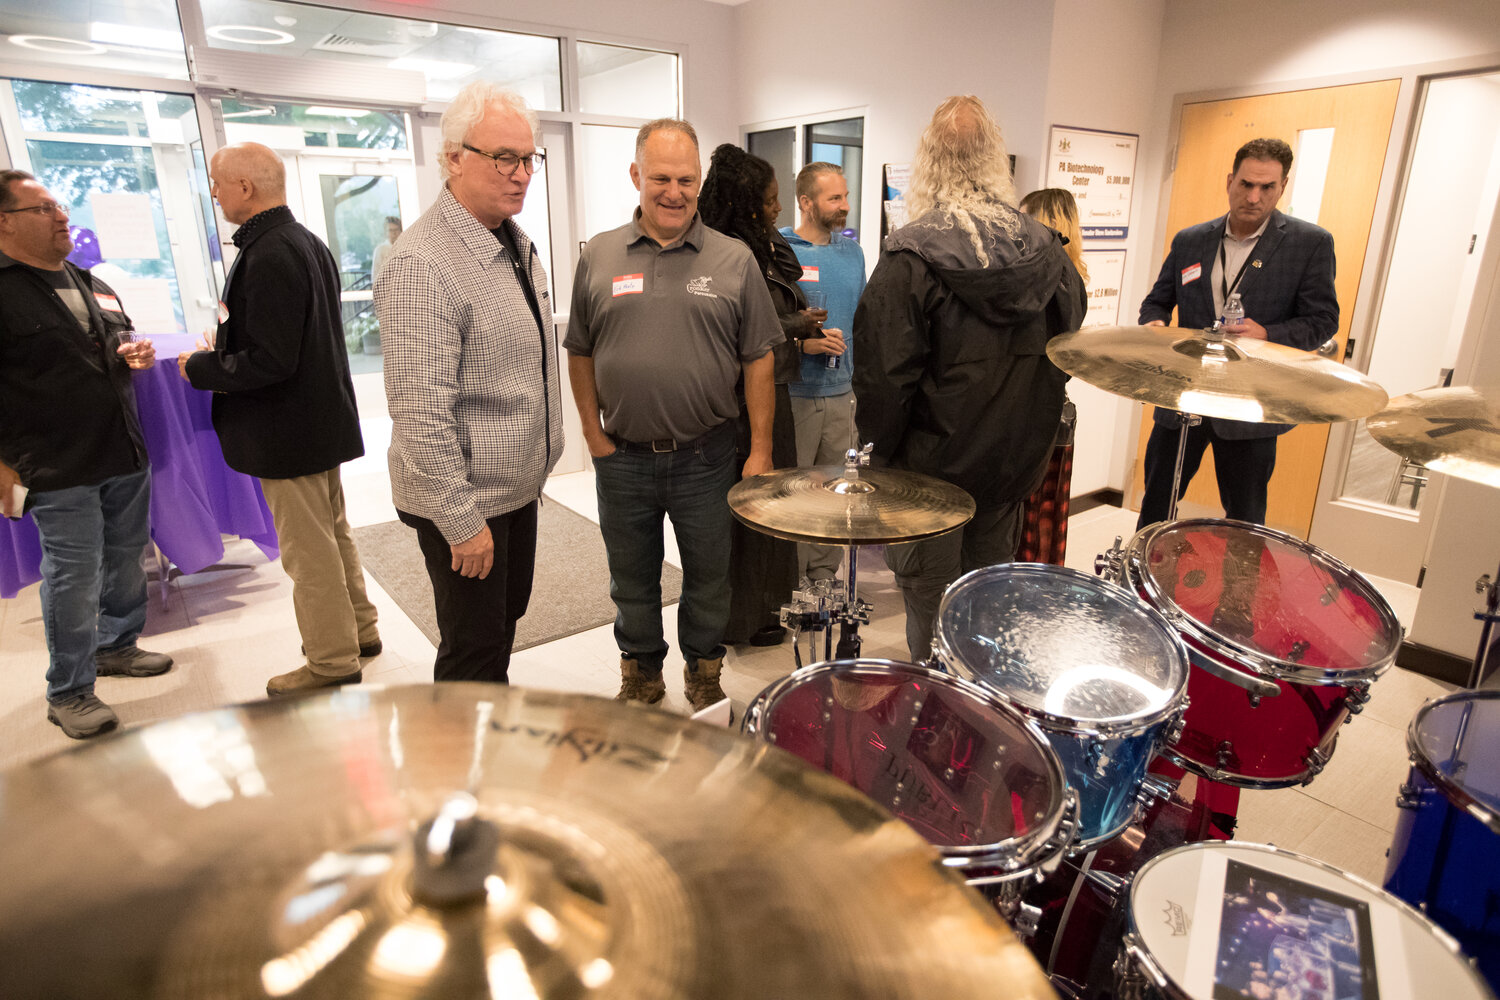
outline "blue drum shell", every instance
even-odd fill
[[[1133,822],[1136,815],[1139,791],[1146,776],[1148,764],[1159,748],[1165,730],[1177,720],[1173,717],[1135,732],[1110,736],[1088,735],[1049,728],[1045,720],[1035,719],[1063,765],[1069,785],[1077,793],[1079,825],[1072,852],[1086,850],[1115,837]]]
[[[1468,956],[1472,957],[1493,990],[1500,994],[1500,834],[1455,804],[1417,767],[1412,768],[1389,853],[1384,888],[1422,911],[1455,938]]]

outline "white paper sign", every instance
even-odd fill
[[[144,194],[116,193],[92,193],[89,198],[94,220],[93,228],[98,238],[101,252],[104,260],[145,259],[159,259],[161,255],[156,233],[150,197]]]
[[[185,332],[176,317],[170,284],[167,279],[112,276],[107,279],[116,293],[124,310],[134,324],[137,336],[148,337],[153,335]]]
[[[1126,250],[1089,250],[1083,252],[1084,263],[1089,273],[1088,290],[1088,311],[1082,326],[1119,325],[1120,305]]]
[[[1069,189],[1078,204],[1082,236],[1093,239],[1124,239],[1128,237],[1138,135],[1054,126],[1050,129],[1045,186]]]

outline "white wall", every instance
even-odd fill
[[[1468,296],[1458,295],[1470,259],[1469,246],[1477,224],[1486,226],[1494,203],[1492,195],[1481,216],[1479,201],[1491,170],[1500,123],[1500,90],[1493,81],[1471,78],[1436,82],[1429,92],[1412,161],[1387,282],[1376,328],[1376,348],[1367,374],[1394,396],[1432,386],[1438,382],[1438,368],[1454,366],[1458,351],[1457,338],[1448,337],[1456,316],[1460,329],[1467,316]]]
[[[1104,5],[1078,0],[981,4],[949,0],[918,6],[894,0],[838,0],[818,5],[816,30],[835,41],[811,63],[799,41],[806,6],[787,0],[753,0],[738,9],[736,32],[741,51],[739,118],[745,124],[866,105],[863,232],[879,233],[880,166],[886,163],[909,163],[918,137],[938,102],[953,94],[974,93],[986,102],[999,121],[1016,164],[1018,194],[1042,185],[1042,156],[1052,123],[1139,133],[1151,122],[1158,43],[1165,0],[1130,0]],[[1068,389],[1081,411],[1073,468],[1073,493],[1078,495],[1107,487],[1123,489],[1133,455],[1132,406],[1076,380]],[[1131,240],[1090,245],[1127,249],[1127,280],[1138,269],[1156,273],[1150,245],[1154,201],[1137,202],[1133,212],[1136,223]],[[1122,322],[1134,322],[1137,298],[1122,308]],[[872,268],[877,254],[873,241],[866,241],[867,262]],[[1099,58],[1106,43],[1113,62]]]
[[[862,233],[879,234],[882,164],[911,162],[917,138],[938,103],[950,95],[973,93],[985,101],[1003,129],[1020,178],[1035,176],[1045,132],[1041,125],[1051,43],[1053,0],[977,3],[964,0],[932,0],[924,5],[888,0],[825,0],[812,7],[799,0],[753,0],[735,8],[735,39],[740,61],[734,90],[739,125],[869,105],[865,123]],[[877,248],[873,239],[864,241],[868,264],[873,267]],[[805,46],[812,37],[828,42],[820,51],[809,52]]]
[[[1154,120],[1155,85],[1165,0],[1122,0],[1104,5],[1083,0],[1056,0],[1043,118],[1034,146],[1043,149],[1052,124],[1143,134]],[[1071,491],[1075,497],[1103,488],[1126,490],[1134,458],[1141,406],[1073,378],[1067,391],[1079,409]],[[1126,249],[1126,266],[1121,288],[1131,290],[1149,283],[1158,271],[1160,254],[1152,245],[1156,204],[1154,187],[1140,183],[1145,154],[1138,148],[1129,240],[1085,241],[1085,249]],[[1121,296],[1119,324],[1135,325],[1141,296],[1131,291]],[[1044,166],[1039,161],[1033,174],[1018,173],[1017,185],[1021,193],[1044,185]],[[1104,43],[1118,56],[1113,65],[1100,58]]]

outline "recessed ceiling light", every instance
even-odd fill
[[[474,65],[448,61],[403,57],[391,61],[388,66],[394,69],[418,71],[430,79],[447,79],[466,75],[477,69]]]
[[[148,28],[103,22],[92,22],[89,29],[91,40],[97,43],[107,43],[138,48],[182,52],[184,41],[180,33],[173,30]]]
[[[284,28],[288,28],[297,25],[297,18],[285,15],[277,15],[273,17],[274,22]]]
[[[90,55],[106,53],[107,47],[80,40],[40,35],[13,35],[8,39],[11,43],[21,47],[49,53],[73,55]]]
[[[359,118],[367,116],[372,113],[369,109],[330,106],[310,106],[305,109],[305,115],[312,116],[343,118]]]
[[[218,40],[239,44],[264,45],[278,45],[290,43],[295,40],[295,36],[288,32],[269,28],[241,25],[220,25],[206,28],[207,35]]]

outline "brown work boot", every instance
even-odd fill
[[[622,655],[621,660],[622,684],[614,700],[641,702],[647,704],[656,704],[664,698],[665,692],[664,681],[659,671],[654,677],[645,675],[636,659]]]
[[[727,698],[720,685],[723,660],[722,656],[714,659],[699,659],[684,665],[684,691],[695,713]]]
[[[267,695],[272,697],[311,691],[322,688],[358,683],[362,682],[362,670],[344,676],[332,676],[315,673],[305,665],[290,672],[275,676],[269,680],[266,687]]]

